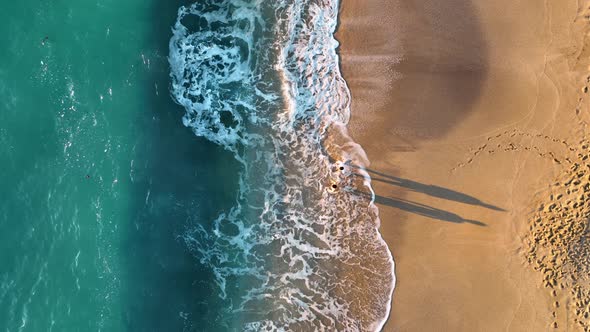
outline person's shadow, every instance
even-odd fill
[[[420,183],[415,181],[394,176],[369,169],[366,169],[369,173],[380,176],[382,178],[371,177],[372,180],[394,185],[398,187],[407,189],[411,191],[423,193],[430,196],[466,204],[479,206],[497,211],[505,211],[504,209],[484,202],[472,196],[450,189],[434,185]]]
[[[479,226],[487,226],[485,223],[475,220],[466,219],[454,213],[429,206],[419,203],[397,198],[391,198],[380,196],[375,196],[375,202],[377,203],[422,216],[443,221],[455,223],[467,223]]]
[[[458,191],[443,187],[419,182],[390,175],[370,169],[362,168],[370,174],[372,181],[377,181],[388,184],[407,190],[424,194],[429,196],[469,205],[477,206],[496,211],[505,211],[505,210],[492,204],[486,203],[475,197]],[[375,195],[375,203],[433,219],[447,222],[458,223],[467,223],[479,226],[488,226],[480,221],[465,218],[457,214],[420,203],[400,198]],[[359,195],[369,196],[369,194],[364,192],[356,191]],[[354,165],[348,165],[351,167],[361,169],[361,167]],[[353,172],[352,174],[356,176],[363,176],[359,173]],[[376,175],[380,177],[373,177]]]

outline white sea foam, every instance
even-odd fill
[[[368,161],[361,147],[348,137],[346,127],[350,113],[350,93],[340,72],[336,49],[338,44],[333,35],[337,25],[338,0],[289,0],[265,1],[226,0],[222,1],[203,1],[179,9],[170,44],[170,57],[173,98],[187,110],[182,122],[195,133],[231,151],[242,165],[237,203],[231,210],[220,214],[210,225],[206,222],[191,225],[183,238],[200,262],[211,269],[219,287],[219,296],[227,301],[227,317],[231,320],[240,314],[239,328],[249,330],[380,330],[387,318],[395,279],[391,254],[378,231],[379,220],[369,176],[363,168]]]

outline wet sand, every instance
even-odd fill
[[[590,296],[587,219],[588,215],[586,191],[590,192],[589,146],[585,137],[588,114],[589,54],[586,39],[589,29],[588,4],[583,1],[564,0],[557,4],[522,1],[453,0],[449,1],[385,0],[343,0],[338,38],[341,43],[342,71],[352,91],[352,118],[348,128],[352,136],[367,152],[382,223],[381,230],[394,255],[397,279],[390,318],[384,331],[541,331],[553,329],[578,331],[590,327],[588,319]]]

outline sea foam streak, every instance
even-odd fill
[[[213,271],[219,286],[219,296],[228,301],[225,316],[237,328],[247,330],[379,330],[386,320],[395,280],[391,255],[378,230],[379,222],[368,175],[363,168],[367,161],[362,149],[347,136],[345,127],[350,113],[350,94],[338,68],[337,42],[333,36],[337,24],[338,2],[334,0],[287,0],[267,1],[225,0],[221,1],[204,1],[180,8],[170,44],[170,57],[173,98],[187,110],[183,120],[195,133],[231,151],[242,166],[238,196],[235,207],[219,216],[210,226],[192,225],[183,238],[196,257]]]

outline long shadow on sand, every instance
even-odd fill
[[[390,175],[370,169],[362,168],[372,175],[371,180],[380,182],[392,185],[399,189],[402,189],[401,193],[408,191],[420,193],[433,197],[489,209],[496,211],[506,211],[503,209],[491,204],[486,203],[472,196],[458,191],[443,187],[419,182]],[[456,223],[467,223],[479,226],[487,226],[483,222],[464,218],[457,214],[431,206],[401,198],[389,197],[376,194],[375,199],[376,203],[437,220]],[[349,165],[350,167],[360,169],[361,167],[354,165]],[[359,173],[353,172],[352,175],[362,177]],[[357,194],[368,195],[367,193],[357,192]],[[374,175],[380,176],[380,178],[374,177]]]
[[[471,205],[479,206],[485,208],[497,211],[505,211],[504,209],[484,202],[472,196],[450,189],[430,184],[426,184],[390,175],[369,169],[365,169],[370,173],[379,176],[383,178],[371,177],[371,180],[389,184],[415,192],[423,193],[430,196]]]
[[[479,226],[486,226],[485,223],[475,220],[466,219],[454,213],[429,206],[419,203],[397,198],[392,198],[380,196],[375,196],[375,202],[377,203],[395,208],[422,216],[442,221],[456,223],[467,223]]]
[[[378,195],[375,195],[375,203],[382,205],[387,206],[407,212],[422,216],[441,221],[455,223],[466,223],[478,226],[488,226],[484,223],[479,221],[464,218],[457,214],[430,206],[420,203],[407,200],[400,198],[387,197]],[[370,197],[369,193],[358,191],[354,191],[355,194],[367,197]]]

